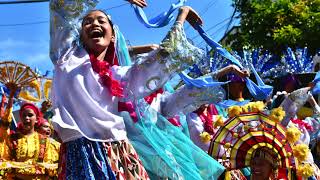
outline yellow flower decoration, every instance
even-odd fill
[[[306,160],[309,152],[309,147],[305,144],[299,144],[293,147],[293,155],[297,158],[299,162],[302,162]]]
[[[242,112],[242,108],[239,106],[232,106],[227,109],[229,117],[232,117],[240,115]]]
[[[299,129],[295,127],[291,127],[287,129],[286,134],[286,138],[290,143],[294,143],[298,141],[300,139],[301,133]]]
[[[200,135],[201,142],[205,143],[209,143],[211,140],[211,135],[207,132],[202,132]]]
[[[251,102],[243,106],[242,105],[242,110],[244,113],[255,112],[255,113],[263,111],[265,107],[265,104],[261,101],[257,101],[255,102]]]
[[[217,128],[219,126],[223,126],[224,124],[224,123],[223,119],[221,115],[217,115],[216,117],[216,121],[214,123],[214,127]]]
[[[248,104],[247,104],[243,106],[242,107],[242,111],[243,113],[247,113],[250,112],[251,107],[249,106],[251,106],[249,102]]]
[[[297,169],[297,173],[299,176],[303,176],[301,177],[307,178],[313,175],[314,174],[314,170],[312,166],[309,164],[305,164],[303,165],[299,165]]]
[[[254,102],[251,106],[252,112],[260,112],[264,110],[265,106],[265,104],[261,101],[256,101],[258,102]]]
[[[226,148],[230,148],[231,146],[231,144],[229,143],[225,143],[224,147]]]
[[[285,115],[285,112],[282,107],[278,107],[280,108],[275,108],[271,110],[271,112],[269,116],[270,119],[276,122],[278,122],[282,121]]]

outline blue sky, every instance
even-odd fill
[[[14,60],[22,62],[33,68],[37,68],[44,72],[47,70],[52,70],[53,66],[49,58],[49,2],[42,3],[19,4],[9,5],[0,5],[0,61],[7,60]],[[157,29],[148,29],[141,24],[136,17],[131,6],[124,1],[116,0],[103,0],[98,6],[99,9],[106,9],[121,5],[120,7],[111,9],[107,11],[111,15],[113,20],[120,28],[126,39],[133,45],[137,45],[151,43],[159,43],[171,26]],[[228,20],[224,21],[225,19],[230,17],[233,11],[233,7],[231,7],[231,0],[188,0],[187,4],[195,9],[202,17],[204,21],[204,30],[210,29],[207,33],[211,35],[215,40],[219,40],[224,34]],[[149,17],[153,17],[159,13],[169,8],[170,4],[178,0],[147,0],[149,6],[144,10]],[[205,44],[194,30],[187,25],[185,25],[187,36],[194,41],[194,44],[204,48]],[[19,25],[26,23],[33,23],[35,24]],[[213,28],[217,23],[222,23],[214,28]]]

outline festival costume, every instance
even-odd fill
[[[10,149],[10,143],[9,132],[7,132],[11,130],[5,129],[4,130],[1,126],[0,133],[1,134],[0,141],[0,160],[1,158],[0,167],[0,179],[3,178],[5,179],[7,175],[7,172],[10,172],[11,169],[10,166],[7,165],[8,161],[9,163],[11,158]]]
[[[172,92],[156,93],[146,98],[138,100],[136,110],[138,115],[137,122],[131,121],[129,115],[124,113],[125,120],[128,136],[138,153],[145,167],[148,171],[150,175],[163,178],[176,179],[216,179],[223,172],[224,168],[211,158],[194,144],[190,140],[179,127],[184,125],[183,121],[173,121],[171,118],[180,113],[187,114],[197,109],[200,105],[208,103],[219,102],[224,98],[224,92],[222,88],[218,87],[208,87],[200,89],[195,87],[189,87],[185,85]],[[184,49],[182,53],[186,52],[192,56],[192,52],[190,48],[195,48],[187,42],[182,26],[179,23],[174,26],[160,46],[166,49]]]
[[[250,165],[253,158],[257,152],[264,148],[263,152],[265,152],[270,155],[263,158],[270,157],[272,163],[278,170],[277,176],[272,177],[276,179],[282,178],[287,179],[304,179],[312,176],[316,178],[319,171],[312,161],[311,153],[308,148],[308,133],[300,128],[290,125],[287,127],[282,126],[280,123],[285,116],[285,112],[280,108],[272,109],[269,115],[265,113],[264,106],[253,103],[243,107],[235,106],[230,108],[229,113],[230,119],[227,120],[224,125],[213,138],[210,148],[209,153],[225,165],[228,170],[239,169]],[[270,154],[266,152],[270,150]]]
[[[52,120],[57,131],[64,142],[60,178],[72,179],[78,176],[87,179],[108,178],[113,179],[109,164],[118,178],[149,179],[135,151],[127,139],[126,133],[130,128],[126,129],[124,123],[131,123],[136,120],[128,116],[129,120],[123,120],[124,115],[119,113],[119,100],[130,101],[142,98],[159,88],[169,79],[171,74],[181,70],[203,58],[203,53],[198,49],[190,45],[182,33],[182,25],[177,22],[163,42],[160,49],[154,51],[131,66],[125,66],[121,67],[116,65],[116,60],[112,58],[102,63],[109,63],[96,67],[94,57],[89,56],[85,50],[74,42],[78,23],[79,17],[88,10],[94,7],[97,1],[92,2],[80,1],[51,1],[50,5],[51,11],[51,58],[55,65],[55,71],[53,87],[53,103],[55,114]],[[158,146],[162,148],[169,148],[169,152],[174,152],[170,149],[179,144],[172,144],[176,139],[170,139],[179,134],[171,134],[175,128],[170,125],[163,126],[166,120],[159,121],[161,129],[157,130],[160,136],[166,136],[164,127],[172,132],[167,137],[171,140],[171,146]],[[224,169],[211,159],[211,167],[219,166],[220,170],[212,170],[207,174],[202,175],[217,177]],[[151,123],[149,115],[139,117],[141,113],[137,113],[138,117],[138,124],[147,125]],[[119,64],[123,64],[120,50],[116,43],[115,49]],[[148,113],[144,104],[138,102],[140,112]],[[201,160],[191,160],[190,170]],[[152,124],[146,130],[143,137],[147,138],[146,134],[152,132]],[[82,151],[75,151],[72,147],[76,147]],[[200,177],[201,172],[197,171],[196,176]],[[119,88],[120,81],[124,91]],[[178,154],[185,155],[179,149]],[[77,164],[78,168],[73,168],[73,164]],[[130,163],[126,162],[128,158],[132,160]],[[192,157],[192,154],[186,154],[187,157]],[[164,149],[161,153],[169,153]],[[118,98],[123,94],[125,98]],[[202,157],[209,157],[202,153]],[[156,168],[161,168],[158,163]],[[100,74],[103,70],[106,74]],[[170,157],[168,154],[163,157]],[[105,81],[100,84],[100,80]],[[108,163],[107,156],[110,162]]]
[[[203,112],[206,110],[198,110],[194,112],[187,115],[187,121],[189,129],[190,135],[191,140],[198,146],[203,150],[206,152],[208,151],[210,144],[210,140],[212,135],[216,132],[216,128],[218,127],[218,123],[217,122],[218,120],[222,122],[223,124],[223,121],[222,116],[220,116],[218,111],[215,106],[216,105],[210,104],[207,108],[206,112]],[[207,139],[203,136],[208,136]]]
[[[137,107],[138,121],[134,123],[130,118],[128,113],[124,113],[125,120],[128,136],[138,153],[145,167],[150,173],[152,179],[159,177],[173,179],[217,179],[223,171],[224,168],[193,143],[190,139],[179,127],[175,126],[164,117],[165,112],[169,114],[176,112],[177,108],[178,107],[172,108],[169,113],[169,109],[162,111],[163,116],[157,111],[149,106],[149,104],[143,100],[140,100]],[[188,98],[196,100],[199,99],[194,97],[189,97],[187,92],[179,95],[184,94],[185,100],[185,109],[181,108],[181,111],[190,109],[194,110],[192,101],[187,101]],[[171,95],[178,97],[182,97],[178,95],[181,91],[178,91]],[[171,97],[172,102],[167,101],[168,105],[172,103],[178,99]],[[177,103],[177,106],[184,104],[180,98],[180,103]],[[194,89],[189,89],[189,92],[193,90],[194,93]],[[218,91],[210,91],[215,93]],[[217,100],[220,96],[216,96]],[[191,104],[191,107],[186,107]]]
[[[11,135],[11,140],[13,141],[12,158],[12,162],[15,166],[12,174],[15,176],[31,176],[35,178],[39,178],[41,179],[46,177],[50,177],[52,178],[57,176],[57,172],[60,148],[60,143],[50,138],[48,138],[36,132],[35,132],[30,135],[24,135],[20,133],[15,134]]]

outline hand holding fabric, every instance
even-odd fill
[[[197,12],[190,7],[188,6],[184,6],[180,8],[180,10],[179,14],[177,18],[177,21],[179,21],[183,24],[186,19],[190,24],[194,29],[197,24],[202,26],[203,22],[201,18],[197,13]]]
[[[134,4],[142,8],[147,6],[147,4],[145,0],[128,0],[128,2],[131,2],[129,3]]]
[[[202,25],[203,23],[203,21],[196,11],[194,10],[190,7],[187,8],[189,9],[188,16],[187,15],[186,19],[190,24],[193,27],[195,27],[196,24],[198,24]]]
[[[250,72],[247,70],[240,70],[239,67],[235,66],[236,67],[234,73],[236,73],[239,77],[244,78],[249,77],[250,76]]]

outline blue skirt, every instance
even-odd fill
[[[104,145],[100,142],[91,141],[85,138],[81,138],[73,141],[67,142],[62,144],[60,156],[59,179],[76,180],[115,180],[115,176],[110,166],[108,161],[108,157],[104,149]]]

